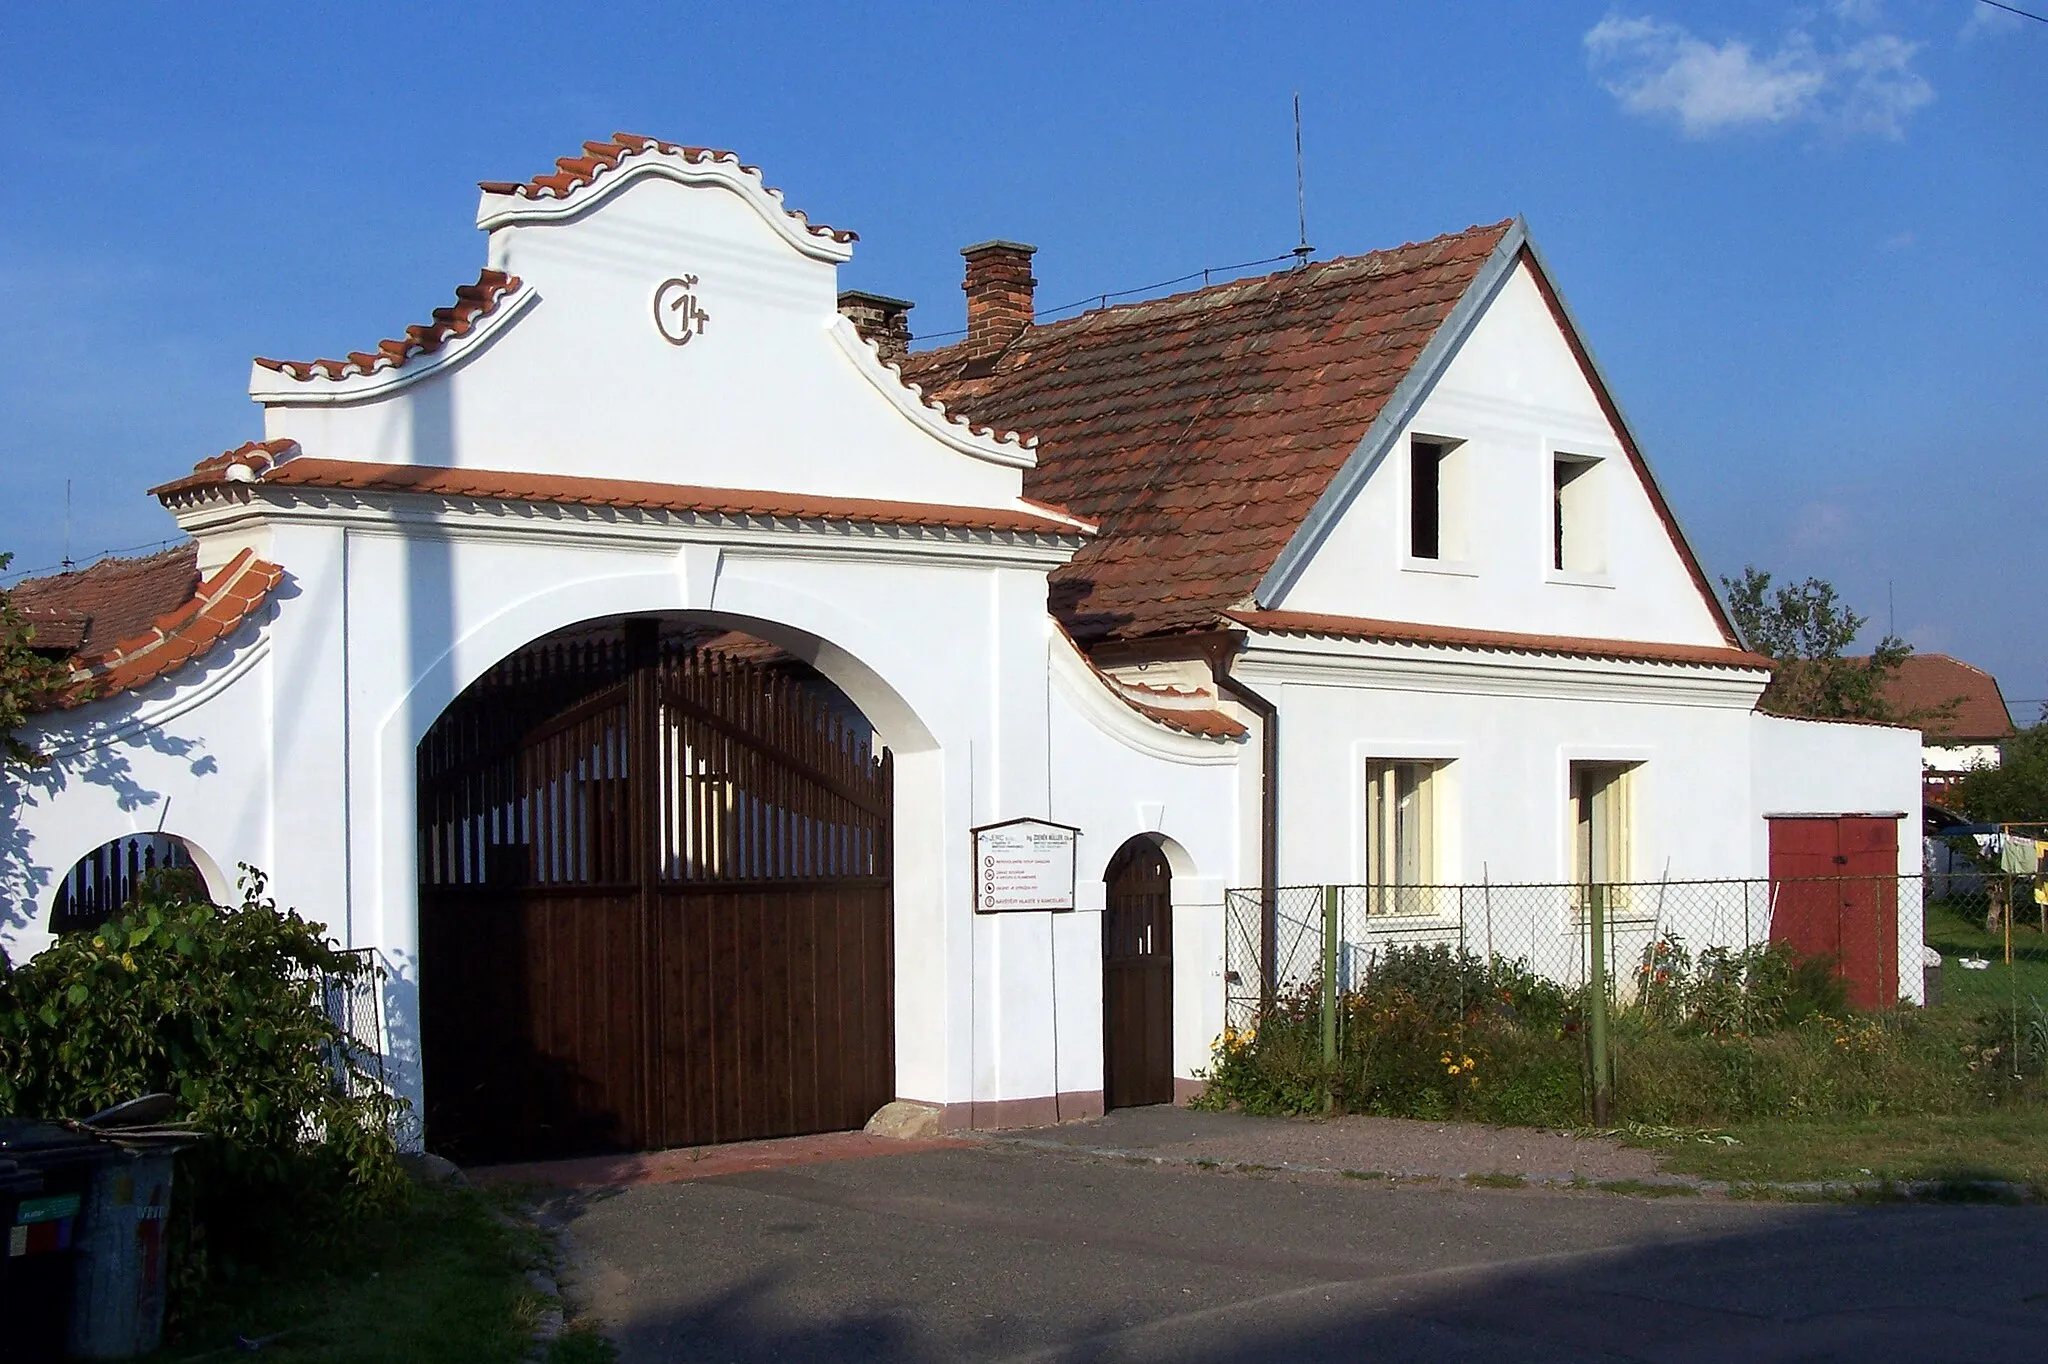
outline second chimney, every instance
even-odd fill
[[[970,361],[995,357],[1032,325],[1034,314],[1034,289],[1037,282],[1030,272],[1036,246],[1005,240],[990,240],[961,249],[966,265],[963,289],[967,297],[967,322],[966,353]]]
[[[837,299],[839,312],[851,321],[860,335],[876,345],[879,357],[886,363],[900,361],[908,349],[912,339],[907,314],[915,306],[911,301],[855,290],[839,292]]]

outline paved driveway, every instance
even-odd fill
[[[609,1324],[626,1364],[660,1361],[851,1360],[1580,1360],[2042,1360],[2048,1355],[2048,1209],[1992,1207],[1758,1205],[1692,1198],[1641,1199],[1607,1194],[1429,1188],[1315,1175],[1229,1173],[991,1144],[558,1195],[552,1204],[582,1262],[570,1292]]]

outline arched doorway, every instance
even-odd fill
[[[657,1148],[855,1128],[893,1097],[892,761],[854,705],[813,669],[761,640],[680,620],[631,619],[576,627],[519,650],[465,690],[419,744],[420,979],[427,1143],[468,1163]]]
[[[1141,836],[1128,841],[1116,853],[1105,872],[1106,892],[1103,934],[1105,1109],[1173,1102],[1174,1092],[1172,1065],[1174,983],[1170,868],[1163,851],[1153,840]]]

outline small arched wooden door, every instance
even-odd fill
[[[1170,867],[1158,846],[1142,836],[1126,843],[1111,861],[1105,874],[1106,900],[1103,928],[1105,1107],[1109,1109],[1173,1102],[1173,982]]]

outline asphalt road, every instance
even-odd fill
[[[1970,1361],[2048,1361],[2048,1210],[2036,1207],[1771,1205],[1586,1193],[1444,1189],[1314,1176],[1232,1174],[991,1145],[558,1196],[551,1204],[579,1260],[570,1295],[608,1324],[624,1363],[784,1360],[1311,1361],[1348,1360]]]

